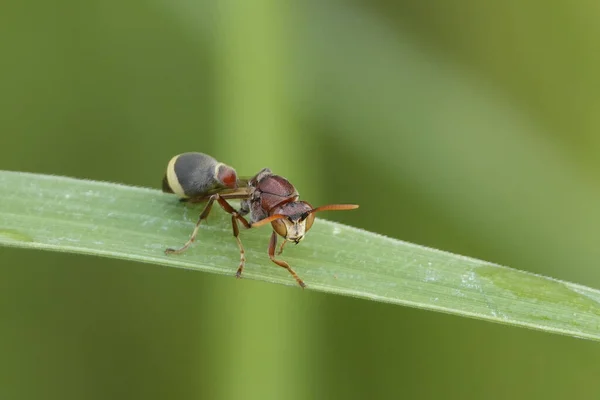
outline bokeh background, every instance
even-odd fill
[[[168,158],[183,151],[206,151],[248,176],[267,166],[290,179],[311,203],[356,202],[362,206],[358,213],[332,213],[326,217],[401,239],[600,288],[598,229],[600,225],[600,134],[600,8],[592,2],[559,0],[455,1],[323,1],[59,0],[51,2],[23,0],[3,3],[0,18],[0,168],[120,182],[158,188]],[[208,274],[101,258],[0,248],[0,399],[358,399],[373,398],[438,399],[561,399],[598,398],[600,391],[600,347],[597,343],[435,313]]]

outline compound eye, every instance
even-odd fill
[[[314,213],[310,213],[307,217],[305,221],[305,232],[309,230],[313,224],[315,218],[315,214]]]
[[[286,224],[283,219],[278,219],[271,222],[273,228],[277,234],[285,238],[287,237],[287,228]]]

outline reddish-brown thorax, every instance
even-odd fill
[[[293,185],[286,179],[277,175],[267,175],[257,183],[255,189],[261,193],[261,208],[268,212],[272,211],[276,207],[286,203],[298,200],[299,194]]]

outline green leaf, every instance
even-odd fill
[[[600,340],[600,291],[582,286],[516,270],[490,263],[400,241],[362,230],[319,219],[300,246],[288,245],[282,256],[308,284],[306,289],[352,296],[389,303],[399,304],[596,340]],[[239,252],[232,236],[229,216],[216,206],[200,232],[197,242],[184,254],[167,256],[162,252],[166,247],[182,245],[187,239],[203,205],[183,205],[173,196],[150,189],[46,175],[0,171],[0,245],[96,255],[224,274],[233,277],[239,262]],[[241,232],[241,237],[245,247],[247,260],[244,278],[256,279],[298,287],[288,272],[272,263],[266,254],[271,229],[264,227]],[[363,208],[353,212],[373,212]]]

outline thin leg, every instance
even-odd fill
[[[210,212],[215,199],[217,199],[218,195],[213,195],[215,196],[211,196],[208,202],[199,217],[199,218],[189,239],[182,247],[178,249],[168,248],[165,250],[165,254],[178,254],[182,253],[194,242],[196,237],[199,230],[200,225],[203,220],[206,219]]]
[[[283,268],[287,269],[301,287],[304,288],[307,286],[305,284],[296,273],[289,265],[288,263],[282,260],[275,260],[275,252],[277,241],[277,235],[275,231],[273,231],[271,238],[269,247],[268,252],[270,258],[272,262]]]
[[[279,255],[281,255],[283,251],[283,249],[285,245],[288,241],[286,240],[284,240],[278,250],[276,254]]]
[[[243,225],[247,228],[251,228],[250,223],[233,208],[226,200],[219,196],[217,200],[222,209],[232,215],[232,223],[233,235],[237,241],[240,252],[240,263],[235,276],[240,279],[245,265],[245,252],[243,246],[239,237],[239,230],[238,221],[242,222]]]
[[[218,197],[216,199],[221,207],[223,208],[223,210],[232,215],[232,216],[243,224],[245,228],[251,228],[251,224],[241,215],[222,197],[219,195],[214,195]]]
[[[245,258],[245,252],[243,246],[239,237],[239,228],[237,220],[236,215],[232,214],[231,222],[232,221],[233,234],[238,244],[240,252],[240,263],[236,275],[237,278],[240,278],[244,268],[246,259]]]
[[[243,247],[239,238],[239,231],[237,221],[240,221],[247,228],[251,227],[250,223],[243,217],[239,215],[235,209],[224,199],[218,194],[214,194],[209,198],[208,202],[200,215],[190,238],[181,248],[177,249],[169,248],[165,250],[165,254],[179,254],[183,252],[194,242],[199,230],[201,222],[207,218],[212,208],[215,199],[225,211],[232,215],[232,222],[233,232],[239,247],[241,255],[240,256],[241,262],[237,273],[240,273],[243,268],[245,260],[245,256]]]

